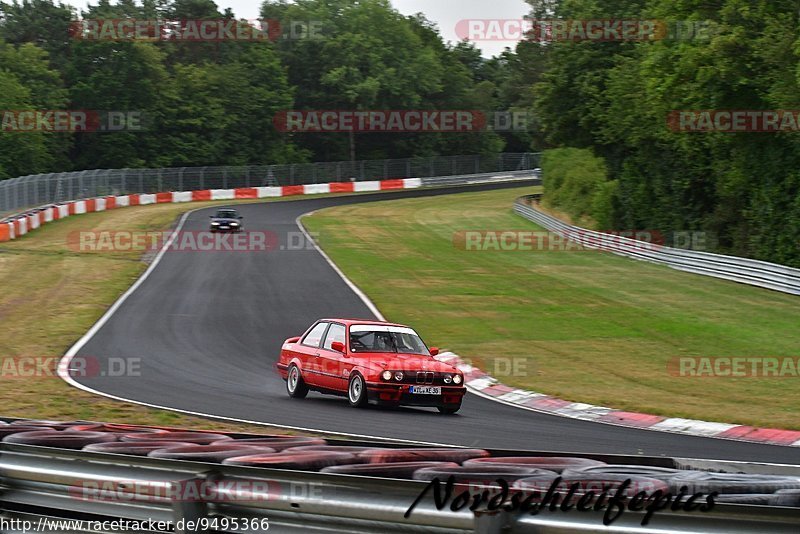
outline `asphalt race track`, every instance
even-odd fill
[[[300,334],[315,320],[322,317],[373,317],[366,306],[315,249],[301,250],[277,250],[266,253],[228,252],[167,252],[153,272],[82,348],[77,355],[98,358],[104,370],[107,358],[141,358],[140,376],[79,378],[80,383],[97,391],[135,401],[218,416],[319,430],[469,446],[594,453],[659,455],[786,463],[800,463],[800,449],[680,435],[619,427],[539,414],[468,394],[458,415],[445,416],[432,409],[412,408],[355,410],[344,399],[312,393],[304,400],[291,400],[274,366],[283,339]],[[449,188],[239,205],[247,230],[269,230],[280,234],[280,243],[287,243],[287,232],[299,232],[294,220],[302,214],[331,206],[460,192],[465,189]],[[184,231],[206,231],[212,207],[194,212],[186,220]],[[468,190],[520,186],[509,183],[472,187]]]

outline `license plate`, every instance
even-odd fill
[[[227,226],[220,226],[220,229],[226,230],[230,228]]]
[[[441,387],[421,386],[410,386],[409,391],[412,395],[413,394],[441,395]]]

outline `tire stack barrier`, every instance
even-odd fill
[[[586,458],[572,457],[533,457],[503,457],[477,458],[465,461],[463,465],[470,467],[493,465],[501,465],[531,467],[552,471],[559,473],[566,469],[571,468],[586,467],[607,465],[603,462]]]
[[[231,465],[280,469],[287,469],[309,471],[318,471],[326,467],[358,463],[359,459],[353,454],[341,452],[315,452],[243,455],[226,459],[221,462],[225,465]]]
[[[325,439],[313,437],[291,436],[280,436],[275,435],[271,436],[266,436],[262,438],[252,438],[238,439],[237,442],[243,444],[265,446],[273,449],[278,452],[291,448],[302,446],[324,446],[328,443]]]
[[[22,432],[7,435],[3,438],[3,442],[10,443],[56,447],[70,449],[81,449],[87,445],[97,443],[104,443],[117,441],[117,436],[111,433],[99,432],[46,429],[42,430]]]
[[[136,432],[121,435],[120,441],[127,442],[139,441],[143,442],[160,441],[175,441],[198,445],[206,445],[217,442],[225,442],[233,439],[229,436],[213,433],[178,431],[164,431],[166,432],[146,433]]]
[[[414,462],[398,462],[376,463],[345,465],[340,465],[323,468],[321,473],[356,475],[397,479],[413,479],[416,472],[420,470],[435,468],[442,469],[455,468],[459,467],[458,463],[437,461],[418,461]]]
[[[179,514],[202,513],[203,506],[165,492],[175,491],[198,496],[217,510],[244,511],[286,521],[331,521],[330,533],[358,529],[353,521],[373,521],[377,517],[389,517],[370,531],[394,532],[393,526],[404,526],[402,512],[434,478],[447,485],[452,476],[456,494],[497,496],[504,485],[537,503],[560,477],[556,490],[565,496],[575,484],[574,496],[610,493],[627,484],[622,494],[631,499],[643,491],[649,496],[717,492],[718,511],[698,519],[684,515],[675,521],[688,521],[692,531],[708,531],[706,521],[730,521],[738,513],[737,530],[756,532],[795,532],[800,516],[800,466],[763,465],[763,474],[755,474],[760,465],[707,460],[629,457],[604,455],[594,457],[533,455],[523,452],[434,447],[413,447],[358,441],[339,442],[316,437],[272,435],[260,436],[96,423],[17,420],[10,425],[0,420],[0,483],[5,514],[31,502],[51,502],[53,494],[63,496],[47,513],[59,517],[59,509],[84,514],[113,512],[121,517],[143,507],[149,513]],[[567,522],[575,531],[586,514],[549,516],[543,519],[524,514],[512,518],[523,525],[539,520]],[[414,525],[420,532],[447,521],[447,508],[432,515],[424,511]],[[658,521],[666,521],[675,510],[660,510]],[[302,491],[309,486],[322,493],[315,497]],[[756,519],[762,530],[743,528]],[[775,530],[776,517],[789,528]],[[742,468],[755,470],[747,474],[734,471]],[[758,516],[769,510],[762,522]],[[521,533],[541,531],[521,529]],[[452,528],[467,533],[470,529]]]
[[[277,451],[269,447],[253,445],[236,444],[236,440],[228,440],[228,443],[213,445],[197,445],[171,446],[151,451],[148,455],[149,457],[165,459],[219,463],[226,459],[243,455],[262,454],[273,454]]]
[[[558,491],[566,493],[576,483],[578,488],[575,493],[581,495],[591,491],[597,494],[604,492],[613,493],[614,488],[622,487],[622,483],[629,482],[623,493],[628,499],[641,492],[651,495],[658,490],[667,494],[670,490],[669,484],[661,480],[641,476],[610,474],[584,474],[576,473],[570,476],[561,475],[562,479],[558,486]],[[525,491],[535,491],[543,494],[548,491],[554,480],[551,475],[538,475],[531,477],[519,479],[514,484],[512,488]]]
[[[139,456],[147,456],[150,452],[168,447],[177,447],[192,446],[192,444],[184,442],[155,441],[151,442],[133,441],[127,442],[119,442],[97,443],[87,445],[82,449],[88,452],[109,453]]]
[[[425,449],[413,449],[409,448],[393,449],[380,448],[368,450],[360,452],[357,456],[365,463],[384,463],[437,461],[452,462],[460,464],[468,460],[486,457],[490,455],[488,451],[481,449],[424,448]]]

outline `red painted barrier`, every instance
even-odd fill
[[[354,192],[354,186],[353,182],[335,182],[329,184],[331,193],[347,193]]]
[[[164,192],[160,193],[156,193],[156,203],[171,203],[173,198],[173,196],[172,192]]]
[[[94,199],[87,199],[86,201],[85,199],[86,212],[88,213],[97,211],[96,208],[96,200]]]
[[[117,207],[116,204],[116,197],[114,196],[107,196],[109,197],[105,197],[106,203],[106,210],[114,209]]]
[[[404,189],[404,183],[402,179],[392,179],[388,180],[381,180],[380,185],[381,190],[385,190]]]
[[[304,187],[301,185],[297,185],[293,186],[282,186],[282,196],[304,195]]]
[[[192,201],[207,201],[211,200],[211,190],[198,190],[196,191],[192,191]]]
[[[255,188],[238,188],[234,190],[236,199],[254,199],[258,198],[258,190]]]
[[[132,206],[138,206],[140,203],[140,198],[138,194],[131,194],[133,195],[129,195],[129,205]]]
[[[3,242],[8,241],[11,239],[11,235],[10,228],[8,224],[0,224],[0,242]]]

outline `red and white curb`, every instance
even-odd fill
[[[464,373],[465,384],[469,391],[480,396],[510,405],[543,413],[588,421],[642,429],[705,437],[709,437],[768,444],[800,447],[800,431],[760,428],[748,426],[660,416],[623,411],[583,403],[571,402],[540,393],[509,387],[477,368],[465,362],[457,355],[451,352],[444,352],[435,357],[439,360],[453,365]]]
[[[382,191],[421,188],[423,184],[421,178],[401,178],[397,179],[354,182],[338,182],[318,184],[227,189],[214,189],[146,194],[137,194],[103,197],[73,201],[37,210],[32,210],[17,216],[11,222],[0,223],[0,242],[16,239],[47,223],[75,215],[109,210],[124,207],[167,203],[268,198],[301,195]]]

